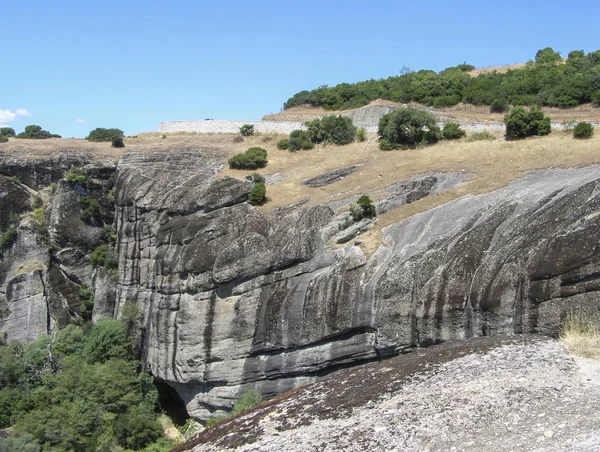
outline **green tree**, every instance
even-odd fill
[[[261,147],[251,147],[243,153],[236,154],[228,160],[229,166],[232,169],[244,169],[253,170],[265,167],[267,163],[267,150]]]
[[[412,107],[407,107],[395,111],[385,115],[380,119],[378,133],[380,141],[380,148],[384,150],[414,148],[421,146],[430,145],[438,142],[442,137],[441,132],[436,122],[436,118],[431,114],[423,110]]]
[[[7,127],[1,127],[0,130],[0,136],[7,137],[14,137],[16,136],[15,131],[13,128]]]
[[[588,139],[592,137],[594,133],[594,127],[590,123],[586,122],[579,122],[575,127],[573,131],[574,138],[581,139]]]
[[[257,205],[261,205],[265,203],[267,199],[266,196],[266,186],[264,182],[258,182],[253,185],[250,192],[249,199],[250,204]]]
[[[243,124],[239,129],[241,135],[244,136],[250,136],[254,135],[255,131],[254,125],[250,124]]]
[[[97,128],[89,132],[86,140],[93,142],[111,142],[115,137],[120,138],[124,138],[124,133],[122,130],[115,128]]]
[[[506,139],[511,140],[520,139],[532,136],[542,136],[551,133],[551,122],[549,117],[545,115],[542,111],[533,106],[529,112],[523,107],[514,107],[509,114],[505,115],[504,121],[506,125]]]
[[[42,139],[57,138],[61,138],[60,135],[54,134],[42,129],[40,125],[29,125],[25,127],[24,132],[19,133],[15,138],[26,139]]]
[[[356,136],[357,128],[353,124],[350,118],[342,116],[325,116],[321,119],[316,119],[306,123],[307,129],[307,136],[310,141],[316,144],[323,142],[339,145],[344,145],[353,142]]]
[[[442,132],[443,138],[447,140],[456,140],[464,137],[467,133],[461,128],[459,123],[453,122],[447,122],[444,126]]]

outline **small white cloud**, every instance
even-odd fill
[[[20,109],[16,109],[14,113],[17,115],[22,116],[32,116],[31,112],[27,111],[29,110],[25,108],[18,108]]]
[[[83,124],[87,122],[83,119],[79,118],[75,121],[79,124]]]
[[[12,112],[9,110],[1,110],[0,108],[0,123],[7,123],[11,122],[16,118],[16,114]]]

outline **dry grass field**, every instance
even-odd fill
[[[368,194],[375,200],[383,195],[378,191],[393,184],[430,171],[451,171],[468,173],[473,175],[466,183],[449,191],[426,198],[379,216],[375,228],[363,235],[363,249],[370,254],[381,242],[381,229],[417,213],[422,212],[462,196],[496,190],[521,177],[529,170],[552,167],[576,167],[600,163],[600,131],[590,140],[576,140],[565,132],[555,131],[550,136],[507,142],[499,131],[493,141],[443,141],[433,146],[414,150],[394,151],[380,151],[374,134],[369,135],[367,141],[344,146],[318,145],[312,150],[293,153],[277,149],[276,142],[284,136],[260,135],[247,138],[241,143],[234,143],[235,134],[169,134],[164,138],[158,133],[139,134],[136,138],[125,138],[125,149],[112,149],[109,143],[90,143],[81,139],[15,140],[0,145],[0,152],[31,157],[53,154],[63,149],[92,154],[100,159],[116,159],[124,152],[175,151],[179,149],[213,149],[230,156],[253,146],[264,146],[268,152],[268,166],[259,171],[266,175],[279,174],[283,180],[267,187],[268,203],[260,208],[265,212],[309,198],[308,205],[330,202],[362,194]],[[341,181],[319,188],[306,187],[302,182],[326,171],[349,165],[361,165],[355,172]],[[229,169],[225,166],[218,176],[245,177],[250,171]]]

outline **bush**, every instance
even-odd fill
[[[5,137],[15,137],[15,130],[9,127],[1,127],[0,130],[0,136]]]
[[[88,222],[95,218],[99,218],[101,213],[100,210],[100,206],[97,200],[93,198],[86,197],[82,197],[80,200],[80,206],[82,210],[80,218],[83,222]]]
[[[289,139],[282,139],[278,141],[277,146],[278,149],[285,150],[289,149],[290,141]]]
[[[112,142],[111,147],[116,148],[121,148],[125,147],[124,140],[123,142],[123,137],[118,137],[114,136],[113,138],[112,136]]]
[[[449,122],[444,125],[442,132],[443,138],[447,140],[453,140],[462,138],[467,134],[464,130],[460,128],[460,124],[453,122]]]
[[[251,147],[243,153],[236,154],[228,160],[229,166],[232,169],[247,169],[252,170],[265,167],[267,163],[267,150],[261,147]]]
[[[508,101],[506,99],[502,98],[497,98],[491,103],[490,108],[490,112],[493,113],[503,113],[507,111],[509,107]]]
[[[407,107],[395,111],[385,115],[380,119],[378,133],[380,141],[380,147],[382,150],[415,148],[419,146],[430,145],[438,142],[441,138],[442,134],[436,122],[436,118],[431,114],[423,110],[412,107]]]
[[[17,238],[17,232],[14,227],[10,227],[7,231],[0,235],[0,254],[2,254],[5,250],[9,249]]]
[[[7,137],[3,136],[0,135],[0,143],[5,143],[9,141],[9,139]]]
[[[363,195],[357,200],[356,206],[351,206],[350,212],[353,221],[357,222],[365,218],[374,218],[376,215],[376,208],[372,202],[369,196]]]
[[[288,141],[288,145],[287,149],[291,152],[295,152],[299,150],[309,150],[314,148],[314,144],[310,140],[306,131],[302,130],[294,130],[290,135],[290,137]]]
[[[84,185],[88,182],[88,177],[84,171],[79,167],[72,167],[66,174],[65,178],[69,184],[73,186],[76,185]]]
[[[267,199],[266,196],[266,186],[264,182],[256,182],[253,186],[250,192],[249,200],[250,204],[255,205],[261,205],[265,203]]]
[[[590,123],[586,122],[580,122],[574,129],[573,134],[574,138],[579,139],[588,139],[592,137],[594,133],[594,127]]]
[[[243,136],[250,136],[254,135],[255,132],[254,125],[250,124],[243,124],[239,129],[240,134]]]
[[[496,139],[496,137],[491,133],[487,131],[482,131],[480,132],[475,132],[468,136],[466,140],[467,142],[484,141],[492,141]]]
[[[94,268],[103,267],[107,268],[108,270],[117,269],[117,264],[116,257],[113,249],[108,247],[105,243],[95,248],[93,252],[90,255],[90,262]]]
[[[246,176],[245,179],[251,181],[255,183],[263,182],[264,183],[265,182],[265,178],[259,173],[255,172]]]
[[[48,131],[44,130],[38,125],[30,125],[26,126],[24,132],[19,133],[15,138],[26,139],[42,139],[57,138],[61,138],[61,136],[56,134],[52,134]]]
[[[96,128],[90,132],[86,138],[86,140],[94,142],[107,142],[112,141],[114,137],[124,137],[124,133],[122,130],[115,128],[108,128],[110,129],[102,128]]]
[[[307,136],[310,141],[317,144],[322,142],[326,143],[330,143],[338,145],[344,145],[353,142],[356,136],[357,129],[353,124],[350,118],[342,116],[326,116],[321,119],[316,119],[306,123],[307,129]]]
[[[249,390],[244,392],[238,400],[234,404],[230,415],[236,415],[244,411],[257,405],[261,402],[261,395],[257,392],[253,390]]]
[[[533,106],[529,112],[523,107],[519,106],[514,108],[509,114],[505,115],[504,121],[506,125],[506,140],[513,140],[520,139],[532,136],[539,136],[548,135],[551,131],[551,123],[550,118],[537,108]]]
[[[367,137],[365,128],[362,127],[357,130],[357,132],[356,137],[357,141],[362,142],[366,141]]]

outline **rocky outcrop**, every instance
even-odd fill
[[[576,306],[595,305],[600,284],[600,224],[600,167],[536,171],[496,192],[464,197],[383,229],[384,244],[371,256],[364,255],[352,233],[344,246],[334,246],[353,197],[323,205],[298,203],[268,214],[246,203],[252,182],[217,176],[226,159],[217,149],[183,149],[164,152],[124,154],[118,164],[113,207],[111,178],[115,168],[92,163],[84,168],[91,181],[84,187],[72,186],[60,178],[46,206],[47,238],[29,213],[20,218],[17,242],[5,251],[0,268],[0,300],[9,306],[10,315],[0,321],[0,332],[8,333],[9,339],[31,340],[37,334],[80,318],[86,307],[85,291],[94,287],[94,317],[126,316],[136,330],[140,355],[158,379],[176,389],[191,415],[203,419],[226,412],[242,391],[252,388],[268,398],[341,368],[399,353],[408,348],[450,340],[510,333],[556,334],[563,313]],[[470,175],[459,173],[431,173],[398,182],[376,193],[378,213],[387,212],[461,184]],[[115,231],[118,272],[92,266],[91,254],[96,244],[109,243]],[[99,219],[81,220],[82,197],[98,200]],[[40,187],[11,187],[12,192],[23,193],[25,211]],[[104,228],[115,218],[114,228]]]
[[[110,289],[110,284],[95,284],[96,279],[103,281],[101,268],[95,270],[89,256],[95,247],[107,241],[107,226],[114,219],[114,205],[110,198],[109,193],[114,183],[115,167],[94,161],[89,155],[79,155],[71,150],[45,157],[16,154],[0,154],[0,234],[12,229],[15,238],[0,252],[0,332],[2,341],[33,341],[39,335],[90,317],[94,285],[100,289],[96,297],[99,306],[114,303],[114,288]],[[63,179],[67,172],[74,166],[81,167],[88,180],[82,185],[72,186]],[[93,199],[96,207],[91,218],[87,222],[82,220],[82,206],[80,201]],[[98,308],[99,312],[110,310]]]
[[[210,154],[155,156],[125,156],[119,167],[117,210],[120,278],[117,290],[117,313],[129,302],[134,302],[143,314],[138,326],[143,342],[143,355],[157,377],[176,388],[192,414],[201,419],[224,412],[244,389],[255,388],[267,398],[344,366],[397,353],[408,347],[475,336],[514,332],[556,333],[563,310],[576,304],[594,303],[598,255],[595,243],[598,229],[596,188],[600,168],[538,171],[502,190],[485,195],[466,197],[384,229],[385,244],[368,260],[358,246],[328,247],[329,240],[337,233],[340,216],[329,207],[317,206],[296,209],[273,220],[244,202],[251,186],[228,178],[214,179],[220,161]],[[427,175],[392,186],[381,208],[392,209],[454,185],[463,179]],[[222,201],[211,204],[205,200],[214,198]]]

